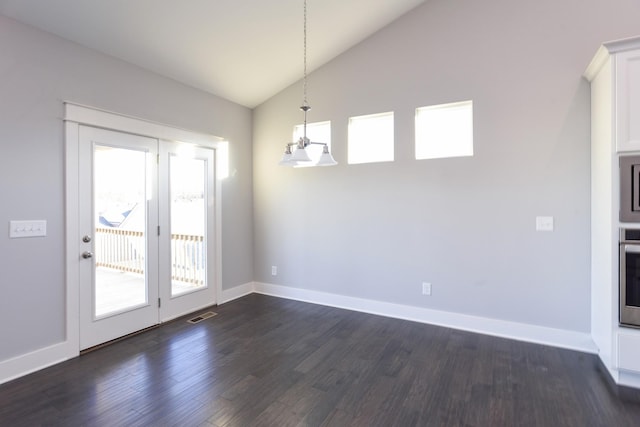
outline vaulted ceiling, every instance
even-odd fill
[[[134,64],[186,84],[252,108],[301,78],[303,49],[303,0],[0,0],[0,14]],[[321,66],[426,0],[308,0],[308,72]]]

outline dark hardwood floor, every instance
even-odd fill
[[[253,294],[214,309],[219,315],[192,325],[181,319],[0,386],[0,426],[430,426],[640,426],[640,391],[613,386],[601,369],[595,355],[514,341],[265,296]]]

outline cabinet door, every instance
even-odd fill
[[[629,151],[640,151],[640,50],[633,50],[616,54],[616,117],[617,121],[616,130],[616,144],[618,152]]]
[[[620,333],[618,336],[618,365],[619,369],[630,371],[640,372],[640,334]]]

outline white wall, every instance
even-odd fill
[[[254,113],[254,275],[259,282],[579,332],[589,333],[590,323],[589,84],[580,77],[601,42],[639,34],[640,3],[628,0],[594,1],[430,0],[309,76],[310,121],[331,120],[333,152],[340,165],[330,168],[290,169],[276,166],[285,144],[291,137],[292,127],[300,122],[301,84],[294,85],[257,108]],[[413,157],[413,120],[415,107],[470,99],[474,100],[474,157],[416,161]],[[396,118],[396,162],[351,166],[346,163],[347,117],[394,110]],[[535,232],[535,217],[541,215],[555,217],[555,232]],[[419,293],[422,280],[433,283],[433,295],[427,298]],[[271,276],[271,265],[278,265],[278,276]],[[309,50],[316,34],[310,29]]]
[[[64,228],[63,101],[70,101],[221,137],[230,140],[230,176],[222,185],[222,236],[223,290],[252,281],[252,191],[251,128],[252,112],[248,109],[158,76],[128,64],[25,26],[0,15],[0,315],[0,362],[65,340]],[[8,222],[13,219],[47,219],[47,238],[8,239]]]

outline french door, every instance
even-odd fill
[[[216,299],[216,288],[214,284],[212,267],[215,263],[215,161],[214,150],[187,144],[162,141],[160,145],[159,165],[160,169],[160,195],[161,207],[159,211],[160,230],[167,230],[160,233],[159,258],[159,272],[163,286],[160,287],[160,319],[165,321],[213,304]]]
[[[80,290],[80,349],[85,349],[151,326],[215,303],[215,288],[209,266],[214,266],[215,215],[214,204],[214,150],[115,131],[80,125],[79,130],[79,154]]]

